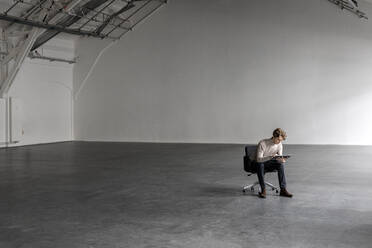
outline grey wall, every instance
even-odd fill
[[[254,143],[263,137],[268,137],[274,128],[281,127],[288,131],[288,143],[311,144],[372,144],[372,23],[358,18],[341,10],[325,0],[212,0],[173,0],[116,44],[106,50],[82,86],[82,82],[95,57],[105,44],[89,39],[83,39],[78,42],[77,49],[80,61],[74,68],[74,84],[75,92],[79,91],[75,99],[75,138],[81,140],[124,141]],[[372,14],[372,5],[361,2],[362,9]]]

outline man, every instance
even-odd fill
[[[283,150],[282,141],[286,139],[287,136],[284,130],[278,128],[273,131],[273,135],[271,138],[262,140],[258,143],[257,151],[251,155],[251,160],[253,161],[252,166],[256,166],[257,170],[257,174],[261,189],[261,192],[259,192],[259,197],[266,198],[266,192],[264,180],[264,172],[265,168],[277,169],[278,173],[278,176],[280,188],[280,196],[289,197],[294,196],[286,190],[286,181],[284,171],[284,163],[287,161],[283,158],[273,159],[275,155],[282,155]]]

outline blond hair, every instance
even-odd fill
[[[276,138],[281,136],[283,139],[284,140],[285,140],[287,136],[286,132],[282,129],[280,128],[276,128],[273,132],[273,137]]]

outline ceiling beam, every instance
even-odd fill
[[[68,27],[80,20],[82,17],[92,10],[96,9],[98,7],[107,1],[108,0],[91,0],[83,5],[78,11],[75,11],[79,14],[76,16],[68,16],[57,22],[56,25],[66,27]],[[52,38],[59,34],[59,33],[63,31],[55,30],[47,30],[45,33],[39,36],[31,50],[35,50],[48,41]],[[106,36],[99,35],[94,33],[96,35],[89,35],[93,37],[105,38]]]
[[[77,35],[89,36],[101,38],[104,38],[104,36],[97,34],[94,32],[88,32],[86,31],[73,29],[65,28],[63,26],[48,24],[46,24],[42,22],[33,21],[24,19],[19,17],[2,14],[0,14],[0,20],[22,24],[35,27],[42,28],[49,30],[51,30],[57,32],[62,32]]]
[[[95,32],[98,34],[100,34],[110,22],[110,21],[126,11],[130,10],[131,9],[136,6],[132,3],[134,2],[127,2],[129,3],[118,11],[113,14],[106,19],[103,24],[98,27]]]

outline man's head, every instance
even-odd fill
[[[284,140],[285,140],[287,136],[285,131],[280,128],[276,128],[273,132],[273,136],[272,139],[275,144],[278,144]]]

